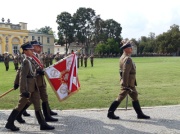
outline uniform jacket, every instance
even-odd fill
[[[4,63],[7,64],[9,63],[10,59],[9,55],[8,55],[4,57]]]
[[[34,91],[36,88],[36,79],[32,77],[36,75],[36,69],[34,64],[32,64],[32,59],[28,57],[27,57],[23,60],[19,76],[20,91],[21,93],[24,92],[34,92]]]
[[[121,78],[120,82],[123,87],[135,87],[137,85],[136,82],[136,67],[130,56],[129,57],[126,53],[122,53],[124,54],[120,57],[120,66],[119,64],[120,70]]]

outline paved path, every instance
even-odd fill
[[[53,134],[180,134],[180,105],[174,105],[176,106],[156,107],[143,108],[144,113],[151,116],[151,120],[141,120],[137,119],[135,113],[133,109],[126,110],[118,109],[115,114],[118,115],[122,118],[119,120],[111,120],[106,117],[107,109],[75,110],[67,110],[57,111],[59,115],[55,117],[59,119],[59,121],[55,123],[48,123],[55,126],[55,130],[51,131],[40,131],[39,126],[34,116],[34,110],[27,110],[32,115],[29,117],[24,117],[27,123],[25,124],[19,124],[18,122],[14,122],[16,126],[20,127],[20,131],[15,134],[23,134],[21,133],[30,134],[46,134],[44,133]],[[11,111],[12,110],[0,110],[0,134],[12,134],[12,132],[4,128],[7,119]]]

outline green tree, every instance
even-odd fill
[[[73,35],[74,37],[74,31],[73,18],[70,13],[66,12],[62,12],[61,14],[57,16],[57,20],[56,21],[58,25],[58,31],[59,43],[62,45],[64,45],[65,43],[66,47],[66,55],[68,50],[68,49],[70,45],[70,42],[71,44],[74,40]]]
[[[37,32],[48,34],[54,34],[54,33],[51,27],[47,26],[46,26],[44,27],[43,27],[37,30]]]
[[[93,9],[89,8],[81,8],[83,7],[79,8],[73,16],[74,22],[75,27],[76,35],[77,42],[80,42],[85,45],[85,53],[89,52],[88,51],[89,46],[91,41],[93,37],[93,24],[94,26],[93,20],[96,15],[95,16],[95,11]]]

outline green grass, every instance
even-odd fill
[[[65,101],[59,102],[56,96],[49,85],[49,83],[47,87],[49,98],[49,102],[52,109],[72,109],[95,108],[107,108],[118,95],[120,91],[119,78],[119,58],[95,58],[94,63],[94,67],[90,67],[90,63],[88,59],[88,68],[81,67],[78,69],[81,88],[78,92],[67,99]],[[175,105],[180,103],[180,91],[179,89],[180,85],[180,81],[179,77],[180,73],[180,57],[134,57],[133,60],[136,64],[137,70],[137,89],[139,93],[139,99],[142,106],[148,106],[171,105]],[[10,71],[5,71],[4,63],[0,61],[0,94],[2,94],[13,87],[13,82],[16,74],[12,61],[10,64]],[[11,92],[5,96],[1,98],[0,109],[11,109],[15,107],[18,103],[19,95],[19,89]],[[125,99],[120,106],[121,107],[125,107]],[[130,99],[129,100],[129,106],[132,106]],[[30,108],[33,109],[32,105]]]

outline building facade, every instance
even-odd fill
[[[54,53],[54,37],[53,35],[40,33],[29,31],[27,29],[27,23],[21,22],[18,23],[20,24],[12,24],[8,18],[7,22],[6,23],[3,17],[2,20],[2,22],[0,22],[0,54],[2,54],[6,52],[10,53],[8,54],[13,54],[17,53],[22,50],[20,48],[22,44],[28,41],[36,40],[41,42],[43,45],[43,52],[52,53]]]
[[[37,32],[29,31],[28,34],[28,39],[29,41],[34,40],[36,40],[42,43],[43,45],[43,50],[41,50],[45,53],[46,51],[47,54],[51,54],[49,53],[53,54],[54,52],[54,36],[50,34],[39,33]]]

